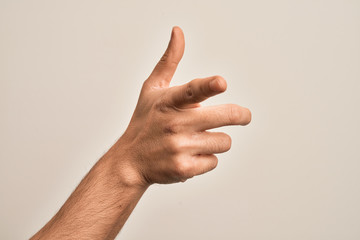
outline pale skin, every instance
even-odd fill
[[[183,32],[179,27],[174,27],[168,47],[163,56],[143,85],[135,111],[125,132],[103,157],[95,164],[54,217],[38,232],[30,239],[114,239],[121,229],[143,194],[149,186],[155,183],[165,184],[170,183],[183,182],[190,178],[210,171],[217,166],[218,160],[215,154],[226,152],[231,148],[231,137],[223,132],[212,132],[207,130],[229,125],[247,125],[252,118],[249,109],[233,104],[203,107],[199,104],[210,97],[224,92],[227,87],[226,81],[221,76],[214,76],[195,79],[181,86],[169,87],[170,82],[183,55],[185,44]]]

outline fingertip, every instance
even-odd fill
[[[211,90],[215,92],[222,92],[226,91],[227,87],[227,84],[224,78],[220,76],[216,75],[216,77],[215,75],[211,81],[210,81],[209,85]]]
[[[195,168],[195,175],[200,175],[208,172],[216,168],[218,164],[218,160],[217,156],[213,154],[208,154],[210,155],[200,155],[195,158],[197,158],[195,162],[196,163]]]
[[[219,85],[219,89],[223,92],[226,91],[227,87],[227,83],[225,79],[221,77],[222,78],[218,81]]]
[[[177,47],[179,51],[180,49],[181,56],[183,55],[185,44],[185,39],[184,34],[182,30],[179,26],[174,26],[172,29],[172,38],[176,39],[176,45],[177,43],[176,49]]]
[[[244,119],[245,124],[243,125],[247,125],[251,122],[252,118],[252,114],[250,110],[250,109],[244,107],[245,113],[246,111],[245,117],[245,121]]]
[[[183,56],[185,48],[185,42],[184,35],[181,28],[175,25],[172,29],[171,36],[167,47],[163,55],[159,61],[150,75],[149,78],[153,84],[163,87],[168,87],[171,80],[175,72],[177,67]]]
[[[169,40],[176,39],[177,39],[177,41],[181,40],[179,41],[184,42],[184,34],[182,30],[179,26],[173,26],[172,28],[171,35],[171,39]]]
[[[176,45],[175,47],[178,53],[177,54],[180,59],[179,60],[181,59],[184,53],[185,47],[185,38],[184,34],[182,30],[179,26],[174,26],[172,30],[174,36],[172,37],[176,38]]]
[[[172,33],[179,32],[179,33],[183,33],[182,29],[178,26],[176,24],[174,27],[173,25],[172,32]]]
[[[184,44],[185,46],[184,34],[182,30],[179,26],[175,26],[172,28],[170,40],[166,51],[167,52],[170,54],[170,52],[175,53],[177,59],[178,59],[179,62],[184,52]]]

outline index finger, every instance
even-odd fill
[[[220,76],[211,76],[211,77],[195,79],[183,85],[170,88],[168,91],[167,103],[173,106],[179,107],[183,107],[187,105],[196,104],[201,102],[212,96],[216,95],[225,91],[227,87],[226,81]]]

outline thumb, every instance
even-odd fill
[[[173,76],[180,61],[182,57],[184,52],[185,44],[184,35],[181,28],[177,26],[172,28],[171,38],[167,48],[161,59],[159,61],[152,72],[147,81],[148,81],[151,86],[162,87],[168,87]]]

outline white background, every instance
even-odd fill
[[[0,233],[0,239],[27,239],[40,229],[58,210],[82,178],[124,131],[134,109],[141,86],[166,48],[172,26],[179,25],[185,33],[186,43],[185,55],[174,78],[173,85],[182,84],[195,78],[221,74],[228,82],[228,91],[210,100],[205,104],[237,103],[252,109],[253,119],[249,126],[222,128],[233,137],[233,148],[227,153],[220,155],[218,168],[207,174],[190,180],[183,184],[154,185],[146,192],[118,237],[125,240],[138,239],[208,239],[286,240],[309,239],[360,239],[360,126],[360,2],[347,0],[268,1],[264,0],[246,1],[189,1],[160,0],[154,1],[81,1],[73,0],[54,1],[0,0]]]

